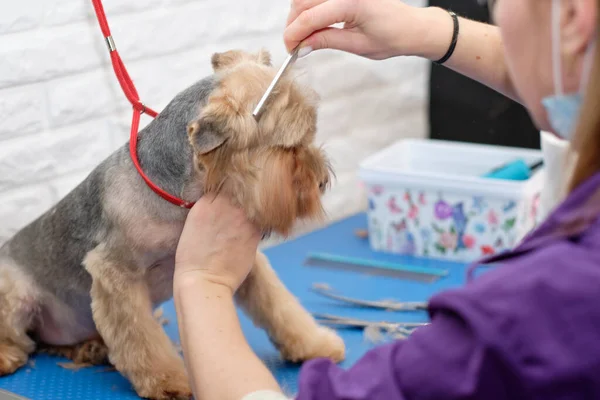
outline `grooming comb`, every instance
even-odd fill
[[[384,300],[374,301],[358,299],[336,294],[328,285],[322,284],[313,284],[312,291],[321,296],[344,303],[351,304],[360,307],[372,308],[390,311],[406,311],[427,310],[428,302],[401,302],[394,300]]]
[[[360,319],[321,313],[311,313],[317,322],[324,325],[333,326],[361,328],[365,328],[369,326],[390,327],[402,327],[410,329],[429,325],[429,322],[399,322],[377,321],[372,321]]]
[[[443,269],[400,264],[364,259],[355,258],[323,253],[310,253],[304,263],[307,266],[320,267],[362,273],[372,275],[391,277],[399,279],[404,279],[430,283],[448,275],[448,271]]]
[[[299,47],[296,47],[288,56],[270,84],[266,91],[263,95],[253,112],[254,119],[257,119],[266,101],[272,92],[274,88],[290,65],[297,60],[298,53]]]
[[[15,393],[10,392],[0,389],[0,400],[28,400],[27,398],[20,396]]]

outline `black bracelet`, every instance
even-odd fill
[[[448,11],[453,20],[453,34],[451,43],[449,48],[445,55],[440,59],[434,62],[441,65],[447,61],[452,55],[455,49],[457,43],[459,31],[459,23],[457,15],[453,11]]]

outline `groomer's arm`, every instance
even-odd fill
[[[193,207],[188,216],[177,248],[174,284],[174,296],[182,345],[195,399],[240,400],[250,393],[261,391],[270,391],[271,395],[281,393],[277,383],[272,375],[250,348],[243,335],[234,303],[234,294],[251,270],[261,235],[247,220],[242,211],[232,206],[228,200],[221,197],[214,199],[206,195]],[[266,394],[252,399],[272,399]]]
[[[420,56],[434,61],[444,57],[450,45],[453,31],[453,20],[447,11],[436,7],[414,7],[397,0],[293,0],[284,37],[286,47],[290,50],[299,45],[304,49],[301,54],[307,54],[308,50],[314,50],[327,48],[345,51],[373,59],[384,59],[397,56]],[[456,47],[452,56],[444,65],[458,72],[492,88],[519,102],[518,96],[510,79],[503,53],[501,36],[497,27],[459,17],[460,30]],[[335,28],[330,26],[343,22],[344,28]]]
[[[268,390],[281,393],[277,383],[271,374],[250,348],[243,335],[234,303],[231,289],[221,284],[211,282],[202,277],[191,273],[186,276],[178,276],[175,282],[175,299],[181,340],[185,353],[186,364],[189,372],[195,397],[201,399],[240,400],[249,393]]]
[[[450,58],[443,65],[455,71],[486,85],[516,101],[520,101],[509,75],[502,46],[502,41],[499,29],[495,26],[459,17],[459,34],[455,50]],[[422,32],[415,35],[415,39],[420,36],[423,41],[415,40],[414,54],[434,61],[440,59],[448,50],[452,36],[453,28],[453,22],[447,11],[436,7],[430,7],[417,10],[417,25],[421,26]]]

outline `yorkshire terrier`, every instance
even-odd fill
[[[135,169],[126,144],[103,161],[75,188],[53,207],[17,233],[0,248],[0,376],[11,374],[26,363],[30,354],[41,347],[79,362],[98,364],[109,362],[130,381],[139,396],[152,399],[189,399],[192,393],[181,356],[153,315],[153,310],[172,296],[175,251],[188,210],[171,204],[153,192]],[[262,231],[288,235],[297,221],[323,217],[321,196],[328,186],[332,172],[326,157],[315,144],[317,94],[287,75],[279,82],[258,120],[253,117],[252,111],[276,73],[268,52],[249,53],[234,50],[214,54],[211,61],[214,73],[179,93],[157,117],[139,134],[138,159],[145,173],[160,187],[187,200],[196,200],[205,193],[222,193],[228,195]],[[334,332],[318,324],[279,280],[265,256],[258,251],[251,274],[236,294],[236,301],[258,326],[264,329],[285,359],[295,362],[321,357],[342,361],[345,351],[344,343]]]

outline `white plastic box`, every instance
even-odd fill
[[[369,239],[372,250],[440,259],[468,262],[511,248],[529,231],[537,225],[539,200],[544,181],[543,168],[539,168],[527,181],[517,181],[483,178],[482,176],[495,168],[520,158],[530,165],[542,160],[542,151],[435,140],[405,139],[370,157],[361,163],[359,175],[367,190],[369,203],[368,216]]]

